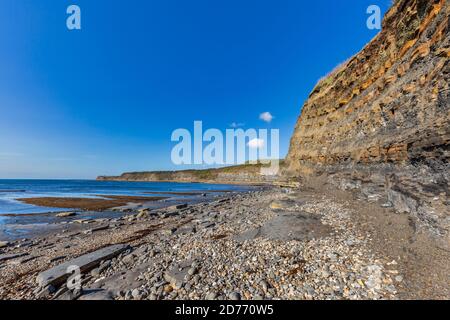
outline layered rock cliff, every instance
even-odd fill
[[[359,188],[370,198],[386,197],[387,205],[392,205],[400,212],[407,212],[419,222],[417,226],[426,225],[436,234],[448,236],[450,227],[449,206],[450,156],[449,71],[450,44],[449,29],[449,2],[445,0],[397,0],[385,16],[382,31],[359,53],[318,83],[304,105],[293,135],[287,160],[287,175],[298,176],[326,174],[338,186],[345,188]]]

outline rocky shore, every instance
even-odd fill
[[[426,265],[421,264],[420,250],[412,253],[411,239],[405,236],[408,229],[408,219],[400,226],[406,230],[390,229],[375,220],[369,221],[366,212],[370,210],[370,217],[399,217],[391,209],[363,202],[350,193],[331,192],[332,185],[319,188],[304,187],[299,189],[272,188],[244,193],[229,193],[209,202],[178,205],[161,209],[136,209],[123,217],[111,219],[80,220],[62,224],[53,234],[30,239],[0,243],[0,298],[5,299],[78,299],[82,300],[103,299],[131,300],[152,299],[227,299],[231,300],[286,299],[350,299],[449,298],[448,269],[448,252],[442,251]],[[70,275],[66,270],[69,265],[77,265],[82,271],[82,289],[67,290],[66,282]],[[396,232],[395,245],[387,245],[382,238],[388,239],[382,232]],[[432,242],[421,241],[413,245],[423,247]]]

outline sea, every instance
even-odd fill
[[[206,193],[214,196],[218,196],[222,193],[237,191],[249,191],[251,187],[246,186],[215,184],[189,183],[155,182],[131,182],[109,181],[81,180],[0,180],[0,225],[10,222],[19,223],[29,221],[29,216],[36,215],[33,219],[34,224],[45,221],[39,221],[39,217],[45,220],[45,215],[39,215],[45,213],[60,212],[65,210],[65,208],[52,208],[42,207],[26,204],[17,200],[23,198],[46,197],[61,197],[94,198],[104,195],[149,196],[168,196],[172,199],[181,198],[189,198],[189,195],[179,195],[174,194],[168,195],[167,192],[172,193]],[[13,215],[14,219],[9,218]]]

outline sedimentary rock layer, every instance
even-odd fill
[[[389,200],[399,211],[412,213],[420,223],[430,226],[436,234],[448,234],[450,224],[448,212],[450,140],[449,87],[449,66],[450,48],[449,25],[449,2],[445,0],[398,0],[386,14],[381,32],[360,52],[319,82],[304,105],[291,140],[290,150],[286,161],[288,174],[293,176],[326,173],[342,187],[366,187],[367,194],[385,190]]]

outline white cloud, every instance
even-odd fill
[[[262,139],[255,138],[250,141],[249,140],[248,147],[254,149],[259,149],[264,147],[265,143],[266,142]]]
[[[260,115],[260,119],[268,123],[270,123],[273,119],[274,118],[272,114],[269,112],[265,112]]]

